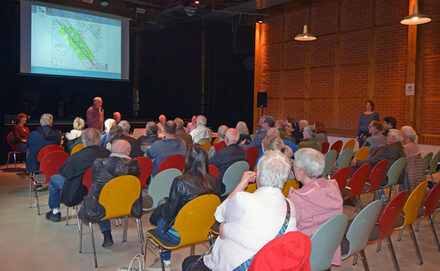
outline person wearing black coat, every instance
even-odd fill
[[[132,160],[129,155],[131,150],[130,144],[126,140],[120,139],[115,139],[112,144],[110,157],[105,159],[98,159],[93,163],[92,170],[92,185],[89,193],[85,199],[82,207],[79,212],[79,216],[83,221],[90,222],[98,222],[101,231],[104,237],[103,247],[110,247],[113,243],[111,232],[110,220],[100,221],[106,214],[105,209],[99,202],[99,198],[102,188],[113,178],[124,175],[132,175],[138,177],[140,173],[140,168],[138,163],[136,160]],[[138,199],[134,203],[132,207],[131,214],[136,218],[140,218],[142,215],[142,198],[140,194]]]

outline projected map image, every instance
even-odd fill
[[[36,73],[79,76],[113,78],[120,79],[121,73],[121,25],[120,21],[102,17],[95,16],[39,6],[33,6],[32,13],[32,40],[31,65],[31,71]]]

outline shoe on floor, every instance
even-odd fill
[[[157,259],[151,266],[146,268],[146,271],[162,271],[162,268],[160,259]],[[164,261],[164,263],[165,271],[171,271],[171,262],[169,261]]]
[[[61,214],[59,211],[57,214],[53,214],[53,211],[51,210],[48,212],[47,212],[45,216],[47,220],[49,220],[53,222],[60,222],[61,220]]]
[[[102,247],[107,248],[111,247],[113,245],[113,241],[112,236],[110,231],[105,231],[104,233],[103,231],[104,240],[102,244]]]

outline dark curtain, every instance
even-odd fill
[[[235,127],[236,123],[241,120],[245,121],[248,125],[250,132],[252,129],[253,107],[253,85],[254,80],[253,59],[253,48],[249,48],[249,53],[234,53],[239,50],[238,46],[233,46],[235,37],[235,45],[253,43],[242,39],[254,38],[254,32],[254,28],[248,27],[247,31],[253,31],[247,35],[238,35],[234,37],[237,28],[226,23],[212,22],[205,22],[205,109],[205,113],[208,118],[208,124],[212,129],[216,131],[219,125],[225,124],[229,127]]]

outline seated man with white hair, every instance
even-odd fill
[[[192,137],[194,143],[198,143],[201,139],[211,139],[211,133],[210,129],[206,127],[207,123],[207,119],[205,116],[201,115],[200,114],[197,118],[197,128],[196,128],[190,132],[190,134]]]
[[[303,141],[301,141],[298,145],[299,148],[312,148],[320,152],[322,151],[322,144],[317,141],[316,137],[317,131],[315,127],[311,125],[309,125],[303,128]]]
[[[204,256],[203,262],[210,270],[232,270],[243,265],[244,271],[249,266],[250,261],[246,264],[247,260],[254,256],[263,246],[276,237],[290,231],[296,231],[295,209],[291,202],[283,196],[282,191],[291,168],[288,157],[277,151],[270,151],[265,153],[258,163],[258,174],[250,171],[244,173],[242,179],[230,195],[216,210],[215,217],[220,224],[220,235],[217,239],[210,255]],[[256,182],[258,189],[253,193],[244,192],[249,183]]]
[[[229,166],[238,161],[246,161],[247,158],[246,151],[238,145],[239,135],[239,131],[233,128],[229,128],[226,132],[224,141],[225,139],[226,146],[217,151],[213,157],[209,159],[209,164],[216,166],[219,170],[219,179],[221,186],[221,194],[225,192],[225,186],[222,181],[225,172]]]
[[[158,133],[158,129],[159,131],[158,125],[153,121],[149,121],[146,125],[146,135],[144,135],[140,136],[137,140],[139,142],[141,150],[145,152],[150,148],[155,141],[159,140]]]
[[[417,142],[418,137],[416,131],[410,126],[404,126],[400,128],[403,135],[404,150],[406,158],[405,179],[404,184],[399,186],[399,190],[407,190],[411,192],[425,179],[425,165],[422,158]]]
[[[311,238],[318,228],[329,219],[336,215],[343,213],[343,200],[336,180],[328,180],[321,177],[323,171],[325,166],[325,159],[322,153],[311,148],[302,148],[294,153],[295,161],[294,171],[296,179],[303,184],[303,187],[297,190],[291,188],[288,197],[295,207],[296,213],[297,229]],[[331,263],[341,265],[341,251],[338,247]]]
[[[221,125],[218,127],[217,134],[217,142],[211,146],[211,147],[208,153],[208,156],[211,157],[215,154],[215,152],[226,146],[225,139],[225,135],[228,128],[226,125]]]
[[[144,155],[142,154],[144,154],[141,149],[140,144],[137,139],[134,138],[130,136],[129,131],[130,133],[130,127],[131,127],[129,122],[125,120],[123,120],[119,122],[118,126],[122,128],[123,132],[123,134],[116,137],[118,139],[123,139],[129,142],[131,147],[130,157],[133,158],[139,157]]]
[[[116,123],[114,119],[110,119],[105,120],[104,125],[104,131],[101,136],[100,142],[99,144],[100,146],[105,148],[107,143],[108,143],[109,133],[110,129],[114,126],[117,124]]]

